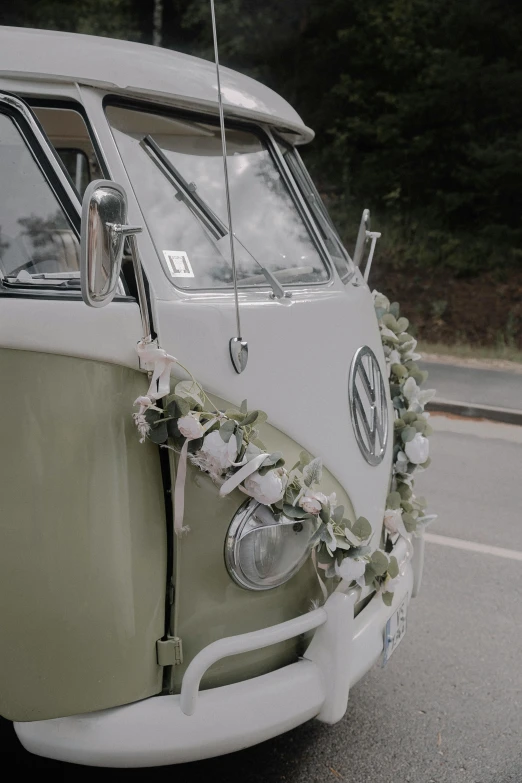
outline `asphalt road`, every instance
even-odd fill
[[[518,410],[522,410],[522,373],[505,370],[476,368],[454,364],[445,364],[437,362],[419,362],[420,366],[429,372],[429,377],[425,387],[435,388],[437,392],[437,397],[445,400],[464,401],[478,405],[482,404]]]
[[[137,780],[197,783],[204,781],[255,783],[312,783],[316,781],[363,783],[516,783],[522,782],[522,561],[511,558],[510,551],[522,552],[521,500],[522,496],[522,427],[485,422],[465,421],[434,416],[435,432],[432,443],[433,464],[417,483],[441,517],[431,530],[432,540],[427,543],[423,591],[410,608],[408,634],[385,670],[376,668],[352,691],[346,717],[333,728],[312,722],[269,742],[226,757],[176,767],[145,770],[97,770],[61,764],[30,756],[18,745],[8,724],[2,725],[1,748],[5,767],[11,760],[11,775],[25,771],[48,772],[57,780]],[[477,541],[485,550],[478,552],[447,546],[447,540],[465,548]]]

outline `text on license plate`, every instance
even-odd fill
[[[384,634],[384,647],[383,666],[387,663],[389,659],[402,640],[406,632],[407,622],[408,596],[404,600],[387,622]]]

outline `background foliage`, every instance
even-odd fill
[[[363,206],[369,206],[383,237],[379,249],[381,275],[385,269],[400,289],[401,270],[414,268],[430,280],[472,278],[483,281],[481,290],[513,280],[514,288],[487,329],[476,330],[479,342],[506,339],[506,321],[509,317],[509,340],[520,341],[522,314],[522,228],[520,223],[522,160],[522,4],[514,0],[302,0],[216,0],[222,63],[257,77],[288,99],[318,135],[304,155],[351,248]],[[202,0],[82,0],[20,0],[0,10],[0,23],[76,31],[152,42],[154,7],[162,6],[161,45],[212,59],[209,3]],[[464,339],[476,339],[466,327],[460,330]],[[386,291],[386,280],[376,282]],[[452,297],[442,297],[448,306]]]

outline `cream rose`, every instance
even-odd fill
[[[335,570],[336,574],[346,581],[349,582],[355,581],[361,579],[364,575],[366,567],[366,564],[364,560],[360,559],[346,557],[341,561],[340,565],[335,564]]]
[[[278,468],[267,472],[263,476],[256,471],[246,478],[242,486],[245,492],[259,502],[265,505],[270,505],[279,501],[283,498],[286,487],[287,480],[283,468]]]
[[[231,438],[228,444],[221,437],[220,433],[216,430],[205,436],[201,449],[191,456],[191,461],[203,470],[208,472],[214,480],[219,479],[229,468],[237,456],[237,448],[235,438]]]
[[[180,431],[181,435],[190,440],[194,440],[202,437],[204,430],[200,422],[192,415],[188,414],[188,415],[180,417],[177,422],[179,431]]]
[[[298,504],[306,513],[317,515],[321,510],[322,506],[320,500],[312,493],[307,492],[299,500]]]
[[[384,515],[384,525],[389,532],[394,535],[404,530],[404,525],[402,519],[402,511],[399,509],[386,509]]]
[[[429,458],[429,442],[427,438],[418,432],[412,440],[406,443],[404,449],[409,461],[415,464],[422,464]]]

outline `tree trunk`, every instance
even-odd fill
[[[163,6],[163,0],[154,0],[153,19],[153,45],[158,46],[162,46],[162,28]]]

